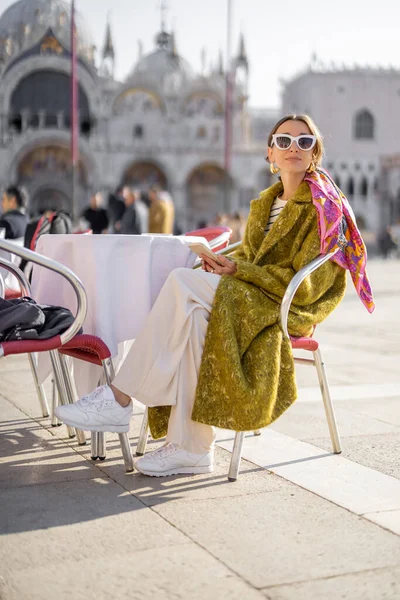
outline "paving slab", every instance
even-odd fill
[[[382,600],[398,600],[400,596],[400,567],[395,568],[378,569],[324,579],[318,579],[264,590],[265,596],[268,600]]]
[[[267,429],[280,432],[298,439],[322,438],[329,434],[329,431],[322,400],[318,402],[296,402],[277,420]],[[334,406],[338,427],[341,437],[354,436],[368,436],[376,434],[383,434],[400,433],[400,427],[381,420],[378,414],[365,415],[356,411],[354,406],[352,411],[348,401],[335,401]],[[400,408],[398,408],[399,418],[400,420]],[[383,405],[385,400],[381,399]]]
[[[400,431],[397,433],[388,433],[376,435],[360,435],[343,437],[342,443],[343,451],[341,456],[360,464],[395,478],[400,479]],[[313,445],[328,451],[332,448],[330,438],[312,438],[303,440]]]
[[[355,401],[348,404],[347,409],[355,413],[378,419],[386,423],[400,427],[400,396],[398,397],[390,397],[392,398],[378,397],[373,399],[369,398],[359,401]],[[398,364],[396,368],[398,369]]]
[[[49,431],[30,419],[23,413],[9,402],[0,396],[0,411],[2,418],[0,425],[0,489],[4,488],[35,485],[52,482],[62,482],[105,476],[92,463],[84,459],[69,446],[64,444]]]
[[[113,465],[108,460],[99,466],[104,472],[148,506],[155,506],[173,500],[187,501],[197,499],[218,498],[222,501],[226,498],[263,492],[271,492],[291,486],[281,478],[247,461],[242,461],[240,476],[236,482],[229,482],[227,478],[231,456],[229,452],[217,447],[215,453],[214,472],[202,475],[192,476],[181,475],[176,477],[158,478],[150,478],[137,473],[132,476],[125,475],[121,466],[120,460]]]
[[[84,482],[39,485],[0,491],[0,501],[2,508],[0,519],[0,565],[13,569],[17,564],[19,569],[35,567],[45,567],[50,564],[59,565],[70,558],[89,559],[95,557],[100,559],[115,558],[146,549],[188,543],[188,538],[154,512],[148,509],[137,499],[111,480],[99,478]]]
[[[172,600],[213,600],[217,599],[236,600],[265,600],[265,595],[253,588],[219,561],[194,543],[189,543],[182,546],[159,547],[149,550],[116,556],[111,552],[105,557],[80,558],[67,560],[57,564],[51,562],[48,566],[21,570],[17,567],[6,572],[0,567],[3,573],[0,583],[0,597],[4,600],[53,600],[57,598],[61,600],[87,600],[93,598],[97,600],[153,600],[158,598]]]
[[[400,510],[395,510],[393,511],[386,511],[371,513],[364,514],[363,516],[369,520],[395,533],[400,536]]]
[[[328,500],[357,514],[400,509],[400,484],[399,480],[349,460],[341,456],[272,430],[266,429],[262,436],[246,438],[243,447],[243,457]],[[229,441],[221,441],[217,443],[223,447],[228,447]]]
[[[222,503],[219,499],[190,501],[174,501],[154,507],[156,511],[247,581],[257,588],[366,570],[399,565],[400,558],[400,541],[399,537],[308,492],[294,486],[291,492],[282,491],[227,498]]]

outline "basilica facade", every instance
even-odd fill
[[[218,212],[248,211],[249,201],[273,181],[265,157],[267,136],[276,119],[287,112],[307,112],[314,118],[324,134],[326,149],[325,165],[347,194],[358,218],[364,227],[375,230],[400,218],[400,163],[397,130],[400,125],[397,117],[400,100],[400,73],[395,70],[326,68],[313,64],[290,80],[283,82],[282,106],[280,110],[249,108],[248,85],[249,65],[243,36],[233,59],[230,110],[232,118],[232,149],[229,170],[225,154],[226,76],[222,57],[215,61],[215,67],[196,73],[179,53],[173,34],[162,25],[156,33],[152,52],[138,56],[128,77],[121,82],[114,77],[115,54],[111,30],[108,24],[101,53],[98,58],[86,23],[77,15],[77,28],[79,99],[79,160],[74,207],[78,215],[93,191],[113,192],[120,184],[129,183],[145,191],[152,183],[158,183],[170,192],[175,202],[177,220],[184,229],[194,228],[200,221],[208,221]],[[71,105],[70,98],[71,51],[70,42],[71,15],[69,2],[62,0],[18,0],[0,16],[0,182],[3,186],[15,183],[26,186],[30,196],[30,213],[35,214],[47,205],[72,210],[72,180],[70,146]]]
[[[243,37],[234,60],[234,78],[231,101],[233,128],[231,167],[228,172],[224,169],[225,75],[221,56],[213,69],[197,74],[178,52],[173,34],[162,28],[155,36],[153,52],[139,56],[125,82],[114,79],[114,49],[110,27],[107,26],[101,57],[96,61],[94,46],[84,22],[78,18],[79,139],[80,155],[76,190],[77,214],[88,201],[89,195],[96,190],[110,191],[127,182],[145,191],[152,183],[158,183],[170,192],[175,202],[177,219],[184,228],[194,227],[200,220],[210,220],[217,212],[246,211],[251,198],[269,183],[270,175],[264,159],[266,134],[276,115],[263,110],[253,116],[248,106],[247,84],[249,67]],[[71,210],[70,109],[70,80],[71,58],[70,35],[70,4],[61,0],[19,0],[5,11],[0,20],[0,105],[1,109],[0,148],[0,178],[2,184],[17,183],[27,187],[31,199],[30,210],[32,215],[48,204]]]

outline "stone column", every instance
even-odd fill
[[[65,122],[64,117],[64,111],[61,111],[57,112],[57,126],[59,130],[64,129]]]
[[[175,212],[175,224],[179,225],[184,233],[187,229],[187,220],[186,189],[186,185],[178,185],[171,188],[171,194],[174,202]]]
[[[38,111],[38,115],[39,123],[38,125],[39,129],[44,129],[45,127],[45,125],[46,111],[42,109]]]
[[[21,118],[22,132],[24,132],[28,129],[30,111],[29,109],[23,109],[21,112]]]

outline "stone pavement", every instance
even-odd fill
[[[378,308],[369,316],[350,287],[343,303],[318,331],[332,389],[343,446],[342,455],[332,455],[314,369],[298,366],[299,400],[260,437],[246,436],[241,472],[237,483],[226,481],[233,433],[220,430],[214,474],[186,477],[154,478],[125,474],[116,436],[109,436],[107,461],[91,463],[89,446],[78,447],[76,441],[67,438],[66,427],[50,428],[48,419],[42,419],[25,357],[0,360],[0,600],[102,599],[184,599],[355,600],[400,599],[400,262],[373,260],[369,269]],[[136,444],[141,417],[137,405],[131,432],[132,446]]]

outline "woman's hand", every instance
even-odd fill
[[[199,255],[202,260],[202,269],[208,272],[214,273],[220,275],[234,275],[237,269],[236,263],[232,261],[222,255],[218,255],[218,260],[223,264],[218,264],[217,262],[205,255]]]

